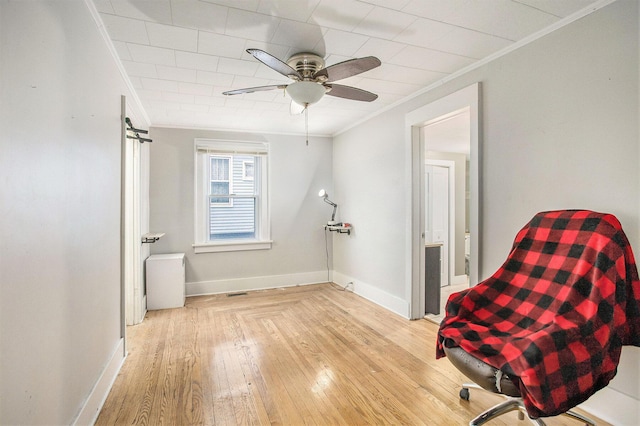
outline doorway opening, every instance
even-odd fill
[[[411,247],[411,294],[410,319],[425,318],[425,305],[433,306],[434,301],[425,299],[436,297],[444,300],[453,290],[458,291],[478,282],[480,253],[479,180],[479,144],[480,84],[476,83],[410,113],[406,117],[411,149],[411,186],[412,190],[410,235],[408,243]],[[447,284],[437,290],[437,296],[427,288],[426,277],[426,272],[425,247],[442,243],[440,267],[444,277],[439,284]],[[446,184],[447,198],[442,195]],[[433,189],[438,180],[440,189]],[[459,134],[465,134],[465,138],[459,138]],[[434,166],[446,168],[438,170]],[[443,136],[449,133],[448,140]],[[436,169],[439,177],[433,174]]]

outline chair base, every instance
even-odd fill
[[[483,424],[494,418],[511,411],[518,410],[520,419],[528,418],[532,424],[540,426],[546,426],[545,422],[541,418],[534,419],[528,416],[522,398],[516,397],[511,397],[504,395],[500,395],[507,399],[485,411],[469,422],[469,426],[478,426]],[[561,414],[583,422],[586,426],[596,426],[594,421],[572,410]],[[468,400],[468,388],[486,390],[474,383],[463,384],[463,389],[467,390],[466,396]],[[461,399],[465,393],[461,391]]]

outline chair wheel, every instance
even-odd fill
[[[468,388],[462,388],[459,393],[460,398],[464,400],[468,401],[470,396],[470,393]]]

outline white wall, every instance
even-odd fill
[[[37,1],[17,2],[1,1],[0,5],[1,81],[0,183],[0,328],[0,424],[69,424],[78,419],[107,365],[123,357],[120,323],[120,95],[127,94],[126,87],[84,1]],[[88,412],[86,418],[91,418],[96,412]]]
[[[186,259],[187,294],[213,293],[327,281],[325,245],[323,224],[330,218],[331,208],[318,197],[318,191],[323,188],[332,193],[332,144],[329,138],[311,138],[307,147],[303,136],[242,134],[238,133],[162,128],[153,127],[150,134],[154,141],[151,148],[150,201],[150,227],[152,232],[165,232],[166,236],[151,246],[152,253],[185,252]],[[272,248],[268,250],[194,254],[192,246],[194,242],[194,159],[193,143],[195,138],[254,140],[269,142],[270,147],[270,191]]]
[[[592,14],[413,99],[335,137],[334,144],[334,176],[336,199],[343,200],[345,219],[354,224],[355,234],[349,239],[334,238],[334,268],[338,277],[344,276],[354,280],[357,291],[388,307],[408,305],[410,280],[405,263],[412,257],[406,250],[406,236],[403,230],[411,193],[408,169],[404,121],[406,114],[430,102],[478,81],[482,82],[481,208],[482,256],[479,273],[483,278],[493,273],[504,260],[517,230],[537,212],[551,209],[582,208],[613,213],[619,218],[636,252],[640,251],[640,209],[638,75],[638,1],[619,0]],[[624,408],[611,410],[613,403],[595,404],[589,407],[619,425],[640,423],[639,350],[625,347],[619,374],[607,390],[614,400],[629,402]]]

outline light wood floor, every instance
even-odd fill
[[[207,425],[266,424],[289,425],[391,424],[422,425],[463,425],[483,410],[501,401],[500,397],[481,391],[472,391],[470,401],[459,400],[458,393],[464,378],[446,359],[434,360],[437,324],[426,320],[408,321],[350,292],[340,291],[328,284],[252,292],[232,297],[221,295],[189,298],[185,308],[149,312],[144,322],[127,330],[128,357],[98,418],[96,425],[182,425],[203,424]],[[527,425],[514,412],[493,421],[490,425]],[[563,416],[548,420],[549,425],[579,425]]]

